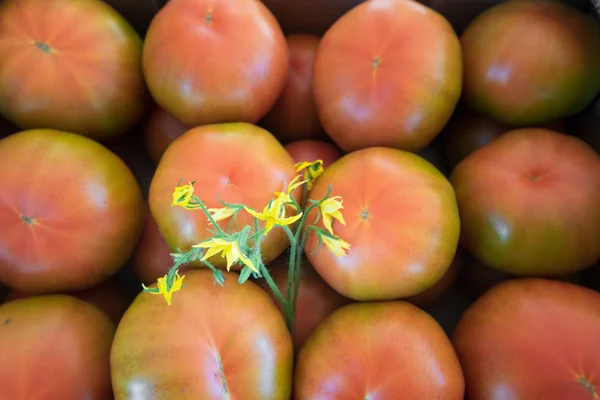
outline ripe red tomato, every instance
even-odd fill
[[[323,167],[326,168],[331,164],[342,156],[341,151],[334,145],[328,142],[313,140],[300,140],[288,144],[284,146],[285,148],[296,163],[307,162],[311,162],[321,159],[323,162]]]
[[[108,280],[96,286],[85,290],[66,293],[63,293],[87,302],[99,308],[117,325],[125,311],[130,305],[131,301],[122,284],[117,277],[113,277]],[[4,300],[5,303],[14,300],[33,297],[34,295],[12,290]]]
[[[186,252],[193,245],[213,236],[207,229],[213,229],[204,213],[200,210],[189,211],[180,207],[171,206],[173,189],[182,178],[185,183],[195,181],[195,194],[204,201],[207,208],[223,208],[218,199],[231,203],[244,204],[261,212],[278,191],[282,191],[296,175],[294,161],[273,135],[263,129],[249,123],[232,123],[203,126],[192,129],[174,141],[164,154],[151,183],[149,200],[151,211],[162,234],[171,251],[181,250]],[[262,239],[262,251],[264,262],[270,262],[282,253],[290,242],[282,229],[275,229]],[[241,229],[249,225],[254,227],[254,217],[242,210],[237,216],[237,226]],[[236,232],[236,226],[227,220],[219,223],[224,231],[230,224],[231,232]],[[224,258],[214,256],[211,260],[215,265],[225,266]]]
[[[554,276],[569,274],[590,266],[600,258],[600,247],[598,243],[600,232],[600,158],[585,142],[574,137],[542,129],[521,129],[508,132],[471,154],[456,167],[451,178],[456,192],[461,218],[461,242],[468,251],[485,264],[511,274],[519,275]]]
[[[112,398],[111,380],[109,358],[115,326],[105,314],[95,307],[74,297],[63,295],[46,295],[12,301],[0,306],[0,382],[3,398],[12,400],[41,399],[82,400],[80,399],[101,400]]]
[[[153,162],[157,165],[165,151],[170,144],[189,129],[174,117],[158,106],[155,106],[146,123],[143,130],[145,148]]]
[[[22,129],[49,128],[72,132],[99,139],[104,139],[115,136],[126,131],[140,119],[146,105],[147,94],[141,68],[142,40],[125,19],[103,1],[7,0],[0,7],[0,105],[0,112]]]
[[[499,284],[474,303],[466,312],[455,330],[453,342],[464,370],[467,396],[471,399],[505,399],[590,400],[596,399],[600,390],[600,348],[597,341],[600,336],[600,294],[585,288],[568,283],[539,279],[518,279]]]
[[[147,285],[154,283],[159,277],[163,277],[174,266],[174,261],[170,254],[172,254],[164,239],[151,213],[149,206],[147,204],[145,224],[136,249],[131,260],[132,271],[141,282]],[[185,271],[187,266],[183,265],[180,271]]]
[[[319,117],[328,135],[346,152],[373,146],[388,146],[416,152],[426,147],[447,123],[460,97],[462,84],[462,64],[460,43],[450,24],[440,14],[412,0],[374,0],[360,3],[338,20],[322,38],[316,57],[314,75],[314,91]]]
[[[302,258],[300,281],[292,338],[295,350],[299,350],[321,322],[327,318],[332,312],[344,305],[348,304],[350,300],[342,296],[324,282],[305,257]],[[269,265],[271,276],[286,299],[287,292],[289,261],[289,256],[281,256]],[[274,300],[279,309],[283,314],[283,308],[263,279],[261,283]]]
[[[83,136],[51,130],[31,130],[15,134],[0,140],[0,225],[0,281],[17,290],[32,293],[72,291],[89,288],[105,280],[124,265],[133,252],[143,221],[143,201],[140,189],[133,175],[121,159],[98,143]]]
[[[131,399],[133,390],[143,398],[164,398],[215,399],[229,398],[286,400],[290,399],[293,363],[292,343],[283,318],[266,292],[250,281],[239,286],[237,274],[224,272],[226,280],[224,288],[214,284],[212,272],[208,270],[186,271],[182,289],[174,294],[170,308],[161,296],[140,293],[124,316],[117,330],[111,354],[111,367],[115,400]]]
[[[287,37],[287,42],[290,60],[289,72],[286,84],[276,103],[262,122],[262,125],[284,143],[305,139],[323,139],[327,137],[318,118],[313,92],[313,68],[320,37],[307,34],[295,34]]]
[[[448,180],[428,162],[416,155],[405,151],[387,148],[370,148],[348,154],[329,166],[315,183],[309,197],[315,201],[323,198],[331,185],[332,189],[331,196],[341,196],[343,200],[343,215],[347,226],[334,222],[333,231],[352,246],[345,257],[336,256],[325,247],[316,252],[317,237],[313,230],[309,235],[305,249],[310,262],[327,283],[344,296],[360,301],[397,299],[415,295],[434,285],[448,270],[456,251],[460,228],[460,224],[454,192]]]
[[[425,312],[406,302],[396,301],[375,303],[359,303],[348,305],[337,310],[321,324],[300,351],[297,362],[294,386],[296,399],[345,399],[349,398],[372,399],[433,399],[462,400],[464,396],[464,380],[459,362],[448,338],[436,321]]]
[[[462,268],[462,251],[459,247],[450,266],[446,272],[434,285],[420,293],[404,299],[412,304],[413,304],[422,308],[427,306],[433,303],[446,293],[450,287],[454,284],[457,279]]]
[[[588,105],[600,90],[600,27],[594,18],[558,1],[512,0],[496,5],[478,16],[467,28],[461,36],[464,62],[464,99],[470,106],[507,124],[525,126],[543,123],[575,114]]]
[[[465,107],[460,107],[455,112],[444,132],[444,149],[448,160],[453,168],[461,161],[474,151],[483,146],[489,143],[504,133],[513,129],[509,126],[501,123],[486,115]],[[567,133],[567,121],[563,119],[543,124],[539,127],[563,133]]]
[[[258,0],[236,0],[216,2],[212,0],[174,0],[168,2],[155,16],[147,32],[143,53],[143,68],[147,83],[156,102],[164,109],[189,127],[224,122],[244,122],[257,123],[274,105],[286,82],[289,66],[289,58],[285,38],[276,19],[263,3]]]

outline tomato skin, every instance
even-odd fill
[[[158,164],[167,147],[177,138],[190,129],[167,112],[158,106],[155,106],[148,119],[144,127],[143,133],[144,139],[144,143],[146,150],[155,164]]]
[[[86,289],[104,281],[124,265],[133,252],[143,221],[143,202],[140,188],[131,172],[120,158],[98,143],[80,135],[51,130],[30,130],[14,134],[0,141],[0,188],[0,219],[3,228],[0,232],[0,280],[11,288],[30,293],[47,293]]]
[[[295,380],[295,399],[347,399],[352,398],[369,399],[373,398],[390,399],[435,399],[462,400],[464,393],[464,380],[457,357],[446,334],[432,317],[411,304],[401,301],[392,302],[356,303],[339,308],[321,324],[300,351],[297,362]]]
[[[263,129],[249,123],[230,123],[203,126],[192,129],[174,141],[164,154],[151,183],[149,201],[151,210],[160,231],[171,251],[187,251],[193,245],[215,235],[207,230],[210,226],[207,216],[200,210],[190,210],[171,206],[173,190],[181,179],[186,183],[195,181],[195,195],[204,201],[207,208],[223,207],[218,198],[226,202],[243,204],[261,212],[277,191],[281,192],[296,175],[294,161],[273,135]],[[275,229],[261,240],[264,263],[270,262],[281,254],[290,243],[283,229]],[[237,223],[240,229],[248,225],[254,226],[254,217],[242,210],[237,216]],[[225,258],[213,257],[210,261],[220,267],[225,266]],[[227,230],[230,219],[219,222],[222,229]],[[233,223],[230,232],[236,231]],[[205,266],[195,261],[194,265]]]
[[[449,182],[433,165],[416,155],[401,150],[386,148],[369,148],[345,155],[328,167],[314,185],[308,198],[315,200],[323,198],[331,185],[331,196],[342,196],[344,208],[342,212],[347,226],[335,222],[333,226],[334,233],[352,246],[345,257],[337,257],[325,247],[315,252],[318,241],[314,230],[309,233],[305,249],[308,259],[325,281],[342,295],[357,301],[390,300],[412,296],[433,286],[447,271],[455,255],[459,236],[460,224],[454,192]]]
[[[318,326],[322,322],[335,310],[349,303],[350,300],[342,296],[324,282],[304,256],[301,264],[300,283],[292,337],[295,350],[298,351]],[[289,256],[281,255],[268,266],[274,281],[284,297],[287,298],[287,292],[289,261]],[[262,285],[272,298],[280,311],[284,315],[282,306],[263,279]]]
[[[599,355],[598,340],[600,333],[600,294],[574,284],[542,279],[519,279],[505,282],[497,285],[475,302],[464,314],[454,333],[453,342],[464,370],[468,398],[476,400],[507,398],[515,399],[588,400],[597,398],[577,379],[585,377],[597,392],[600,385],[598,359]]]
[[[224,288],[214,284],[211,270],[194,270],[185,273],[184,288],[173,295],[172,306],[168,307],[162,296],[140,293],[124,316],[115,336],[111,354],[111,367],[115,400],[131,399],[129,388],[136,383],[141,392],[152,393],[153,398],[202,399],[222,399],[226,397],[263,400],[290,399],[293,362],[292,342],[283,318],[265,291],[250,281],[239,286],[237,274],[224,272],[226,280]],[[224,393],[223,380],[227,385]]]
[[[444,275],[432,286],[422,292],[404,299],[408,302],[422,308],[427,306],[433,303],[446,293],[451,286],[455,283],[462,269],[462,260],[463,258],[462,251],[459,247],[450,266]]]
[[[148,97],[141,68],[142,41],[140,37],[124,18],[103,1],[17,0],[6,0],[0,7],[0,103],[0,112],[22,129],[50,128],[72,132],[102,140],[110,138],[127,131],[142,117]],[[47,52],[35,44],[50,46]]]
[[[290,155],[294,160],[295,163],[308,162],[312,162],[321,159],[323,162],[323,167],[326,168],[342,156],[341,152],[335,145],[328,142],[313,140],[298,140],[290,143],[284,146]]]
[[[286,84],[277,101],[262,122],[263,126],[277,137],[281,142],[286,143],[293,141],[307,139],[323,139],[327,138],[319,120],[313,94],[313,68],[320,37],[308,34],[293,34],[286,38],[289,54],[289,71]]]
[[[600,92],[600,28],[593,18],[559,1],[511,0],[492,7],[474,19],[461,36],[464,60],[464,99],[471,107],[507,124],[522,126],[534,125],[569,116],[581,111]]]
[[[168,2],[154,17],[147,32],[143,52],[143,69],[149,89],[155,101],[165,110],[189,127],[226,122],[242,122],[257,123],[274,105],[285,84],[288,75],[289,57],[285,38],[276,19],[260,0],[235,0],[217,3],[213,0],[174,0]]]
[[[346,152],[368,147],[385,146],[416,152],[426,147],[440,132],[449,119],[460,97],[462,85],[462,64],[460,43],[450,24],[441,15],[429,8],[411,0],[374,0],[359,4],[338,20],[322,38],[317,54],[314,73],[314,93],[320,120],[329,136]]]
[[[600,249],[598,242],[600,229],[600,157],[582,141],[570,136],[543,129],[520,129],[508,132],[473,153],[460,163],[453,172],[451,179],[456,192],[462,223],[461,244],[474,256],[487,265],[513,275],[558,276],[576,272],[590,266],[600,258]]]
[[[22,400],[36,398],[74,400],[86,399],[101,400],[112,398],[109,357],[115,326],[105,314],[95,307],[81,300],[65,295],[47,295],[15,300],[0,306],[0,382],[3,399]]]

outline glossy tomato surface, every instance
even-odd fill
[[[592,16],[587,15],[560,1],[512,0],[501,3],[479,15],[461,35],[464,63],[464,99],[472,107],[504,123],[521,126],[542,123],[566,117],[582,110],[596,95],[600,89],[600,26]]]
[[[0,306],[0,384],[2,388],[2,398],[14,400],[45,399],[78,400],[84,399],[97,400],[104,400],[112,398],[109,356],[115,327],[108,317],[97,308],[85,302],[70,296],[60,295],[47,295],[12,301]]]
[[[348,154],[329,166],[313,187],[308,198],[319,200],[325,196],[331,184],[332,189],[331,196],[341,196],[344,208],[342,212],[347,226],[334,222],[333,232],[352,246],[346,256],[337,256],[324,247],[315,252],[318,238],[313,231],[309,234],[305,249],[309,260],[326,282],[340,293],[354,300],[389,300],[415,295],[434,285],[448,270],[456,252],[460,228],[457,205],[453,189],[447,179],[432,165],[420,157],[405,151],[387,148],[370,148]]]
[[[49,128],[72,132],[99,139],[105,139],[124,132],[136,123],[144,111],[147,97],[141,66],[142,41],[128,22],[106,3],[100,0],[78,1],[52,0],[6,0],[0,6],[0,105],[0,112],[22,129]]]
[[[172,251],[178,250],[187,251],[193,245],[215,235],[207,230],[210,226],[207,216],[200,210],[190,210],[171,206],[173,190],[181,179],[182,184],[195,181],[195,194],[204,201],[207,208],[223,207],[218,198],[230,204],[244,204],[260,212],[278,192],[282,191],[296,175],[294,162],[283,146],[267,131],[254,125],[246,123],[225,124],[209,125],[192,129],[173,142],[164,154],[151,183],[149,201],[151,210],[161,233]],[[285,231],[274,228],[262,241],[262,254],[265,262],[269,262],[281,254],[289,243]],[[254,217],[242,210],[237,216],[237,227],[254,226]],[[235,233],[236,225],[226,220],[220,222],[221,228]],[[219,266],[225,266],[225,258],[213,257],[210,261]]]
[[[155,106],[148,119],[145,124],[143,133],[145,148],[153,162],[158,164],[167,147],[178,137],[190,129],[184,125],[170,114],[158,106]]]
[[[588,267],[600,258],[600,248],[598,241],[600,234],[600,157],[584,142],[574,137],[542,129],[521,129],[508,132],[470,155],[455,168],[451,178],[456,192],[462,224],[461,243],[468,251],[485,264],[511,274],[520,275],[551,276],[568,274]]]
[[[14,134],[0,141],[0,242],[0,281],[19,291],[34,293],[87,289],[105,280],[123,266],[133,252],[143,221],[143,202],[140,189],[133,175],[121,159],[98,143],[80,135],[51,130],[31,130]]]
[[[97,307],[101,310],[117,325],[126,310],[130,304],[131,300],[123,285],[117,277],[113,277],[108,280],[100,284],[86,290],[62,293],[79,299],[87,302]],[[36,295],[11,290],[4,300],[6,302],[31,297]]]
[[[328,135],[346,152],[373,146],[395,147],[411,151],[418,151],[426,147],[447,123],[461,94],[462,80],[462,67],[460,43],[450,24],[440,14],[412,0],[375,0],[360,3],[338,20],[321,39],[315,63],[314,80],[314,93],[320,119]]]
[[[342,156],[342,152],[334,144],[327,142],[316,140],[298,140],[290,143],[284,146],[285,148],[296,163],[307,162],[313,162],[317,160],[323,160],[323,167],[326,168]]]
[[[538,279],[520,279],[506,282],[494,287],[468,309],[459,323],[453,337],[453,342],[464,370],[468,398],[474,400],[499,399],[596,400],[600,391],[600,372],[598,339],[600,335],[600,294],[585,288],[568,283]]]
[[[116,400],[131,399],[137,392],[143,398],[183,400],[237,398],[251,400],[288,400],[291,394],[293,359],[292,343],[283,318],[266,292],[250,281],[239,286],[237,274],[224,272],[226,280],[224,288],[214,284],[212,272],[208,270],[186,271],[182,289],[173,295],[172,306],[168,306],[162,297],[146,293],[139,294],[123,318],[117,330],[111,354],[112,381]]]
[[[286,82],[289,66],[289,58],[285,38],[276,19],[260,0],[236,0],[216,2],[212,0],[171,0],[159,11],[150,24],[145,41],[143,55],[143,68],[147,83],[154,99],[164,109],[186,125],[192,127],[214,123],[229,122],[244,122],[257,123],[274,105]]]
[[[464,391],[464,379],[457,357],[447,336],[435,320],[426,313],[405,301],[376,303],[358,303],[345,306],[337,310],[321,324],[300,351],[297,362],[295,377],[295,399],[429,399],[463,400]]]
[[[262,122],[263,126],[272,133],[281,141],[285,143],[292,141],[306,139],[324,139],[326,135],[319,120],[313,94],[313,70],[316,53],[320,40],[318,36],[306,34],[295,34],[287,37],[287,42],[290,60],[287,82],[276,103]]]
[[[296,350],[300,349],[321,322],[327,318],[334,311],[344,305],[348,304],[350,300],[342,296],[329,286],[319,275],[310,264],[307,259],[303,256],[301,266],[300,282],[292,336],[294,346]],[[283,255],[269,265],[272,277],[284,297],[287,298],[288,273],[289,269],[289,256]],[[263,285],[269,293],[282,313],[284,308],[263,280]]]

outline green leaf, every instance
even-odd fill
[[[240,274],[238,281],[239,284],[242,284],[246,282],[250,277],[253,271],[248,267],[247,266],[243,268]]]
[[[213,274],[214,282],[220,285],[220,286],[224,286],[225,284],[225,278],[220,270],[215,269],[214,271],[213,269]]]

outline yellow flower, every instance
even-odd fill
[[[247,207],[244,208],[248,213],[258,219],[266,222],[264,235],[266,236],[276,225],[285,226],[292,224],[301,218],[302,212],[292,217],[285,217],[285,208],[282,195],[281,196],[271,201],[263,210],[261,214]]]
[[[243,254],[240,248],[237,240],[230,241],[220,238],[214,238],[191,247],[197,248],[206,248],[208,249],[201,260],[201,262],[221,252],[221,257],[226,257],[227,261],[227,270],[229,271],[232,265],[237,262],[240,261],[256,273],[258,270],[250,259]]]
[[[314,182],[318,177],[322,175],[324,171],[323,166],[323,160],[317,160],[313,162],[304,162],[296,164],[296,171],[300,172],[304,170],[304,177],[308,182],[308,189],[311,190]]]
[[[222,208],[212,208],[208,209],[208,211],[216,222],[227,219],[234,215],[237,211],[237,209],[235,208],[228,207],[224,207]]]
[[[180,206],[186,208],[191,200],[194,192],[193,183],[194,182],[190,182],[189,184],[181,186],[177,186],[174,191],[172,196],[173,198],[171,206]]]
[[[300,186],[307,182],[308,182],[308,180],[304,180],[299,182],[296,182],[303,176],[299,175],[298,175],[291,181],[287,188],[285,192],[275,192],[275,197],[276,195],[279,200],[280,197],[282,205],[283,204],[292,203],[291,194],[292,192]]]
[[[338,256],[346,256],[346,250],[351,248],[350,244],[338,237],[333,238],[329,236],[323,234],[319,234],[320,239],[321,239],[323,244],[334,254]]]
[[[346,225],[344,218],[339,210],[343,209],[342,200],[340,196],[336,196],[323,200],[319,205],[320,211],[322,215],[323,219],[323,223],[326,229],[333,235],[332,222],[332,218],[338,220],[341,224]]]
[[[180,276],[178,271],[176,273],[175,278],[173,283],[171,287],[168,287],[167,280],[167,275],[158,279],[157,284],[157,288],[148,288],[142,284],[144,291],[152,294],[163,295],[168,305],[171,306],[172,293],[179,291],[182,287],[182,282],[186,275]]]

